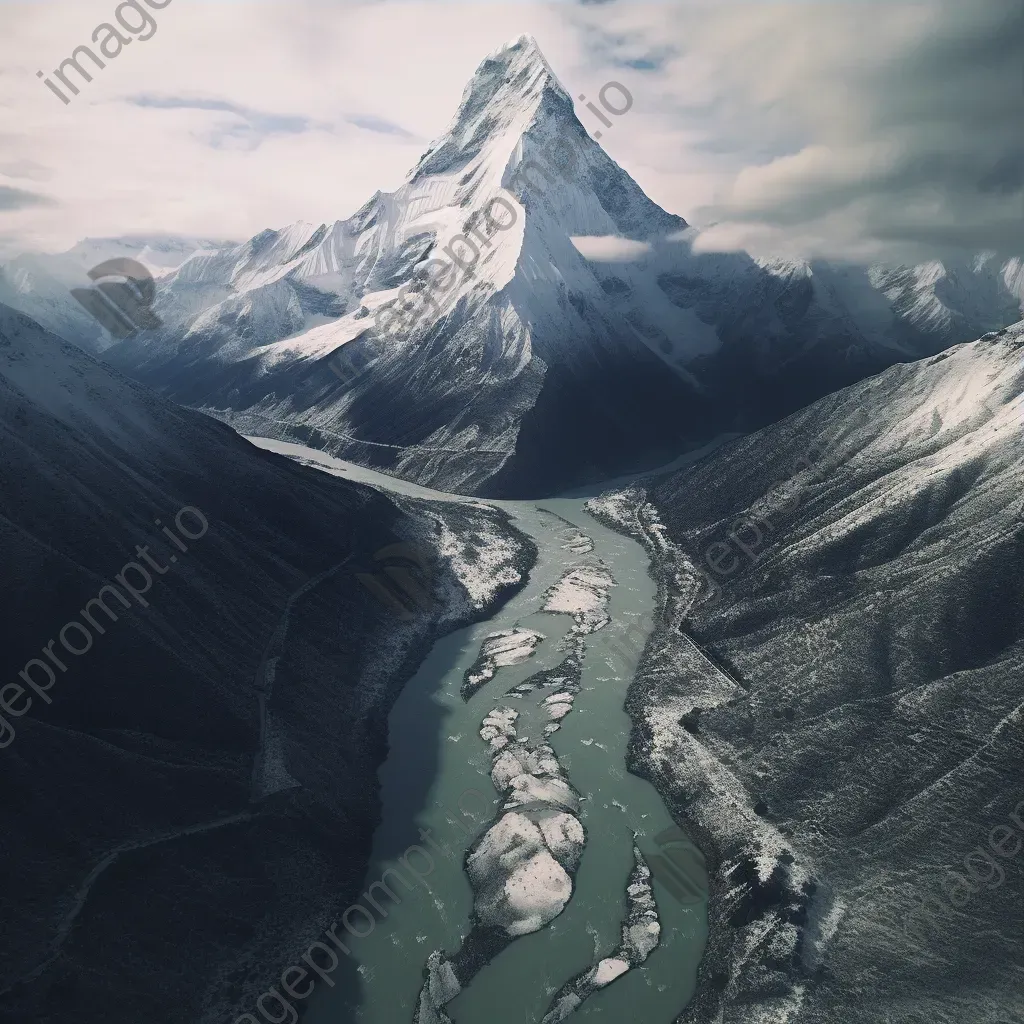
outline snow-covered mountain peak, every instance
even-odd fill
[[[569,94],[562,84],[543,54],[535,38],[528,34],[523,34],[507,42],[486,56],[477,72],[477,76],[490,63],[505,67],[507,76],[512,79],[511,84],[523,94],[533,93],[548,88],[568,98]]]
[[[195,253],[174,272],[160,277],[154,310],[164,327],[121,342],[107,358],[186,402],[247,417],[244,426],[255,434],[296,424],[349,458],[394,461],[396,471],[444,487],[503,493],[561,487],[604,469],[615,472],[642,450],[653,460],[674,452],[676,443],[764,423],[903,358],[923,355],[1020,319],[1024,266],[927,266],[871,271],[804,260],[758,261],[743,253],[698,253],[685,220],[661,209],[587,131],[563,87],[532,37],[522,35],[487,55],[469,82],[453,119],[395,192],[377,192],[346,220],[265,230],[237,246]],[[20,305],[20,278],[10,288],[10,305]]]
[[[485,57],[464,90],[459,112],[461,115],[468,104],[493,103],[523,106],[526,101],[538,101],[548,91],[571,104],[571,98],[544,56],[533,36],[524,34],[497,48]]]
[[[491,52],[481,63],[465,88],[459,108],[446,130],[428,149],[410,176],[410,184],[436,174],[461,170],[478,158],[493,154],[504,163],[528,128],[539,120],[555,119],[572,132],[584,133],[576,118],[571,97],[552,70],[532,36],[523,35]]]

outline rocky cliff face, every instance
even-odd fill
[[[222,1021],[236,1018],[359,891],[377,813],[376,768],[386,754],[386,714],[397,692],[435,636],[476,618],[524,579],[533,550],[493,509],[400,501],[258,450],[221,423],[174,406],[11,310],[0,306],[0,554],[6,583],[0,598],[5,643],[0,716],[0,774],[2,778],[0,1016],[4,1021]],[[379,577],[377,590],[405,580],[397,595],[420,596],[401,615],[363,582]],[[398,560],[390,577],[380,555],[396,544],[416,557]]]
[[[1019,488],[1024,464],[1024,323],[918,363],[893,368],[721,449],[688,469],[594,504],[599,512],[647,541],[659,577],[662,614],[631,691],[634,768],[651,778],[715,864],[711,934],[697,994],[681,1021],[1009,1021],[1019,1012],[1022,939],[1020,852],[1024,821],[1022,714],[1024,529]]]

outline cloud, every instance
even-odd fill
[[[656,28],[635,9],[612,8],[616,15],[591,24],[613,50],[671,39],[680,50],[659,76],[668,119],[680,129],[679,163],[704,169],[715,179],[713,194],[684,214],[694,224],[715,224],[698,243],[701,248],[747,248],[760,254],[909,260],[952,257],[983,249],[1009,255],[1024,251],[1024,93],[1020,74],[1024,45],[1024,6],[1010,0],[977,0],[970,4],[939,1],[923,5],[841,4],[721,4],[667,9]]]
[[[128,97],[127,103],[142,108],[169,110],[192,110],[228,114],[229,118],[222,118],[207,130],[200,133],[202,138],[215,148],[237,143],[249,149],[254,149],[272,135],[295,135],[316,131],[329,131],[332,124],[300,115],[272,113],[213,98],[188,98],[169,96],[165,97],[140,95]]]
[[[651,251],[651,246],[647,243],[616,236],[575,236],[570,239],[575,248],[587,259],[596,262],[635,262],[641,259]]]
[[[341,0],[264,0],[257,4],[218,3],[168,4],[152,40],[134,41],[65,107],[36,77],[36,71],[55,68],[113,9],[105,0],[2,0],[5,17],[0,49],[0,149],[6,162],[32,161],[51,175],[46,188],[61,208],[32,207],[4,219],[6,235],[20,240],[0,245],[0,261],[25,250],[62,251],[84,237],[119,236],[129,232],[248,238],[269,225],[281,227],[299,220],[328,223],[350,216],[378,190],[393,190],[451,120],[470,76],[488,51],[526,31],[532,33],[564,73],[580,65],[580,46],[556,6],[529,2],[476,4]],[[594,95],[608,76],[582,79],[578,90]]]
[[[51,175],[47,168],[33,160],[25,159],[16,160],[0,163],[0,173],[11,178],[42,181],[49,180]]]
[[[394,135],[409,139],[417,138],[400,126],[385,119],[368,115],[350,115],[346,120],[351,124],[364,130],[383,134]]]
[[[334,130],[333,122],[301,115],[269,112],[221,99],[143,95],[128,97],[127,102],[137,107],[153,109],[202,111],[229,115],[219,119],[207,129],[199,133],[201,138],[214,148],[237,145],[250,150],[258,148],[269,137],[279,135],[299,135],[312,132],[330,132]],[[411,140],[418,138],[391,120],[370,114],[350,114],[341,118],[344,122],[364,131]]]
[[[1021,250],[1024,165],[1024,106],[1019,70],[1024,34],[1019,0],[942,0],[913,4],[677,0],[671,3],[414,2],[410,0],[265,0],[258,4],[169,4],[152,41],[134,42],[66,107],[35,78],[38,69],[53,69],[110,11],[103,3],[90,14],[83,0],[7,0],[0,51],[0,144],[10,179],[29,169],[59,206],[23,205],[6,218],[18,248],[66,249],[79,238],[148,231],[241,238],[295,221],[328,222],[351,215],[376,191],[396,189],[432,139],[446,129],[471,74],[488,51],[524,32],[532,33],[571,95],[596,101],[605,82],[620,81],[635,98],[632,108],[607,128],[578,100],[577,113],[585,127],[656,203],[706,229],[698,247],[747,248],[759,254],[898,260],[941,258],[956,251]]]
[[[52,199],[46,196],[18,188],[0,184],[0,210],[19,210],[42,206],[52,207],[56,205]]]

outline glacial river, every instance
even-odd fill
[[[532,501],[488,501],[510,512],[517,527],[535,541],[540,555],[526,587],[493,617],[440,639],[400,695],[389,717],[389,756],[379,770],[383,819],[376,833],[365,885],[378,880],[412,844],[427,845],[418,836],[422,828],[447,855],[433,855],[434,867],[410,893],[396,885],[401,899],[364,939],[351,939],[352,962],[335,972],[336,987],[317,984],[302,1024],[412,1024],[428,955],[434,950],[457,951],[469,928],[474,896],[464,869],[465,852],[498,814],[498,797],[490,777],[492,756],[480,735],[481,723],[493,708],[512,705],[505,693],[541,670],[556,668],[567,654],[558,644],[574,624],[571,615],[541,611],[545,593],[576,565],[602,564],[614,579],[606,607],[611,623],[586,635],[579,693],[548,741],[570,783],[582,797],[578,816],[587,836],[569,904],[548,926],[516,939],[489,962],[443,1010],[456,1024],[539,1024],[563,984],[612,954],[618,945],[626,910],[626,887],[634,867],[634,841],[644,857],[667,852],[653,840],[674,824],[653,786],[624,770],[631,722],[622,706],[643,641],[625,639],[629,624],[644,626],[656,600],[645,551],[634,541],[609,530],[584,511],[584,496]],[[566,1020],[590,1017],[615,1023],[671,1024],[689,999],[706,936],[706,907],[702,899],[676,899],[680,890],[654,863],[653,892],[661,928],[659,943],[645,960],[590,996]],[[502,668],[466,701],[460,693],[466,670],[475,663],[485,636],[517,627],[544,634],[531,658]],[[258,445],[316,464],[336,475],[419,497],[467,500],[398,480],[297,445],[251,437]],[[567,523],[592,540],[594,550],[581,554],[566,549]],[[680,859],[678,842],[671,851],[694,875],[692,851]],[[706,893],[706,878],[691,878],[693,888]]]

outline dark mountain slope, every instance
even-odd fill
[[[321,474],[255,448],[222,424],[172,405],[5,307],[0,307],[0,563],[6,585],[0,594],[6,710],[0,712],[0,915],[0,1020],[11,1023],[232,1021],[328,926],[361,886],[377,811],[375,770],[385,754],[387,709],[433,637],[475,617],[510,588],[491,582],[471,601],[458,573],[487,547],[486,564],[517,562],[522,579],[531,551],[493,510],[393,501],[370,489]],[[360,584],[354,573],[380,571],[374,553],[402,539],[416,544],[432,568],[433,609],[404,622]],[[465,543],[466,564],[438,557],[435,538],[442,519]],[[82,612],[107,583],[123,596],[104,595],[116,621],[93,603],[93,629]],[[185,505],[199,511],[182,513],[184,552],[162,534]],[[122,567],[147,555],[156,562],[148,589],[140,571]],[[50,641],[57,663],[50,683],[43,649]],[[27,675],[41,690],[29,690],[19,674],[33,658]],[[135,602],[117,574],[140,593]]]

